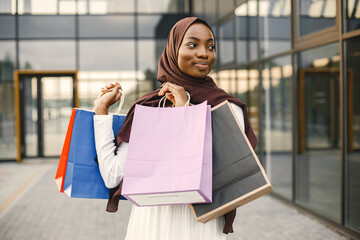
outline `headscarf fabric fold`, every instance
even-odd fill
[[[257,140],[253,130],[248,119],[246,105],[236,98],[228,94],[217,86],[211,77],[207,76],[203,78],[196,78],[183,73],[178,66],[178,52],[184,36],[188,28],[195,23],[201,23],[207,26],[212,31],[209,25],[205,20],[195,17],[189,17],[181,20],[176,23],[171,30],[168,37],[167,45],[161,55],[158,65],[158,72],[157,79],[162,83],[169,82],[183,87],[191,95],[191,104],[198,104],[207,100],[209,104],[213,107],[226,100],[237,105],[243,109],[245,124],[245,132],[253,148],[255,148]],[[158,89],[143,96],[136,101],[131,108],[128,113],[124,124],[116,137],[116,141],[117,147],[122,142],[129,142],[130,135],[135,106],[137,104],[147,106],[157,106],[162,96],[158,96],[160,89]],[[117,211],[119,198],[121,191],[121,183],[118,188],[112,189],[109,200],[107,210],[111,212]],[[232,224],[235,217],[236,210],[235,210],[225,215],[225,224],[223,232],[226,233],[233,232]],[[167,101],[167,106],[171,105],[171,101]]]

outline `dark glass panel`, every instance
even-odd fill
[[[290,56],[272,59],[264,63],[264,69],[262,70],[263,98],[263,115],[262,113],[263,133],[263,158],[266,163],[267,174],[274,188],[275,192],[289,199],[292,199],[292,133],[291,78],[293,73]]]
[[[159,27],[160,19],[161,21],[162,16],[144,15],[140,16],[138,16],[138,36],[141,37],[156,37],[156,31]]]
[[[336,25],[336,0],[319,0],[315,1],[311,0],[297,0],[297,7],[298,11],[297,16],[297,21],[298,29],[297,33],[299,37],[300,37],[331,27]]]
[[[220,26],[220,42],[219,40],[220,46],[220,51],[219,49],[220,55],[220,64],[224,64],[233,62],[234,60],[234,22],[233,18],[231,18]]]
[[[340,97],[339,48],[338,43],[335,43],[304,51],[297,55],[298,70],[297,89],[298,140],[296,168],[296,202],[326,217],[338,222],[340,221],[341,198],[341,156],[340,121]]]
[[[216,13],[217,7],[217,2],[219,1],[213,0],[205,0],[204,9],[204,17],[209,23],[210,24],[214,23],[217,19]]]
[[[24,69],[47,70],[55,70],[74,69],[76,68],[75,59],[75,41],[67,40],[61,40],[35,41],[25,40],[19,42],[19,52],[20,68]]]
[[[79,36],[82,38],[95,37],[99,38],[114,37],[134,37],[134,16],[79,16]]]
[[[236,42],[237,46],[237,63],[242,63],[256,60],[258,51],[257,48],[257,18],[256,20],[257,12],[257,4],[256,0],[249,0],[249,1],[241,5],[235,9],[236,22],[237,32],[236,30],[237,38]]]
[[[347,75],[346,73],[347,93],[347,123],[345,124],[347,127],[347,147],[348,159],[347,166],[348,173],[347,177],[346,210],[346,224],[360,232],[360,174],[359,176],[360,168],[360,94],[360,44],[359,46],[360,36],[347,41],[345,42],[346,50],[346,61],[347,65],[346,67]]]
[[[135,50],[135,44],[133,40],[84,40],[79,42],[79,50],[80,70],[83,71],[135,71]]]
[[[356,0],[346,0],[345,3],[344,14],[346,17],[345,31],[352,31],[358,29],[360,29],[360,1]]]
[[[75,16],[19,16],[19,37],[22,38],[75,38]]]
[[[266,57],[285,51],[289,50],[291,47],[291,18],[290,20],[291,12],[291,0],[274,0],[270,1],[266,0],[260,0],[259,3],[260,25],[261,33],[261,53],[262,57]]]
[[[15,37],[15,16],[0,15],[0,38],[3,39],[14,39]]]

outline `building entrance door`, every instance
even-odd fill
[[[68,123],[73,107],[77,106],[76,82],[77,72],[49,72],[27,71],[17,71],[15,91],[16,95],[17,131],[17,162],[24,158],[58,157],[60,155],[66,132]]]

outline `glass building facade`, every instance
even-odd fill
[[[346,233],[359,238],[360,231],[360,67],[360,1],[354,0],[150,0],[0,0],[0,114],[0,161],[17,159],[16,113],[15,108],[14,70],[52,71],[77,70],[77,84],[70,76],[24,75],[21,81],[22,103],[20,122],[23,127],[22,140],[24,157],[53,156],[59,155],[74,101],[73,88],[78,93],[79,107],[91,109],[100,87],[109,82],[119,81],[125,90],[127,98],[123,113],[127,111],[134,99],[160,86],[156,79],[158,59],[166,43],[167,34],[175,22],[186,16],[198,16],[207,20],[212,27],[217,39],[217,59],[211,75],[219,86],[248,105],[249,117],[259,141],[256,150],[274,187],[274,194],[327,221]]]

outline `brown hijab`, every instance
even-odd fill
[[[178,52],[184,36],[188,28],[194,23],[202,23],[211,29],[207,22],[197,17],[188,17],[177,22],[170,31],[167,44],[160,58],[158,65],[158,80],[163,83],[170,82],[183,87],[191,95],[191,103],[198,104],[207,100],[212,107],[226,100],[242,107],[244,113],[245,127],[246,134],[253,148],[255,148],[257,140],[248,120],[246,106],[238,99],[228,94],[223,90],[217,87],[212,78],[208,76],[204,78],[195,78],[184,73],[180,70],[177,62]],[[162,96],[157,96],[160,89],[158,89],[145,95],[136,101],[129,111],[124,124],[118,133],[116,139],[116,145],[119,146],[120,142],[129,142],[131,128],[135,105],[138,104],[148,106],[157,106]],[[117,211],[119,198],[121,192],[122,182],[118,187],[111,190],[108,204],[107,211],[113,212]],[[232,224],[235,218],[236,210],[225,214],[225,224],[223,232],[226,233],[233,232]],[[170,105],[170,101],[166,101]]]

